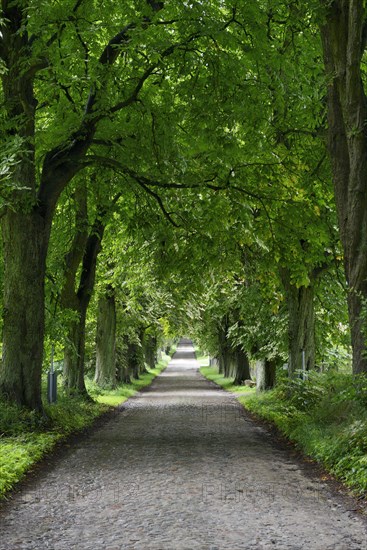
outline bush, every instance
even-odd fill
[[[57,404],[45,405],[45,417],[8,403],[0,402],[0,469],[1,473],[0,482],[0,499],[24,476],[25,472],[47,452],[52,448],[59,439],[71,433],[79,430],[91,424],[95,418],[107,410],[107,406],[75,398],[71,399],[60,393]]]

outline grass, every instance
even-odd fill
[[[242,385],[233,385],[233,378],[227,378],[220,374],[219,374],[217,369],[209,366],[205,366],[200,368],[200,372],[208,379],[212,381],[226,390],[239,395],[251,393],[251,395],[254,391],[254,388]]]
[[[135,394],[144,387],[149,385],[152,381],[166,366],[170,358],[166,355],[153,370],[151,369],[138,380],[133,380],[131,384],[125,384],[111,390],[101,390],[90,380],[85,381],[93,401],[89,402],[75,397],[70,398],[59,388],[57,403],[51,405],[45,404],[45,417],[41,418],[29,411],[0,401],[0,500],[5,499],[8,494],[33,466],[37,462],[47,453],[52,450],[58,441],[62,441],[69,435],[92,425],[95,420],[113,407],[122,403]]]
[[[233,386],[232,379],[227,379],[218,374],[217,369],[210,367],[201,367],[202,374],[228,391],[240,394],[237,399],[244,407],[258,416],[276,425],[281,432],[308,456],[322,464],[329,472],[342,481],[358,495],[366,497],[367,491],[367,376],[357,376],[333,371],[326,373],[311,372],[307,380],[282,378],[274,390],[260,393],[253,389]]]
[[[152,380],[160,373],[167,364],[167,360],[161,360],[155,368],[150,370],[146,373],[141,375],[139,379],[132,379],[131,384],[123,384],[114,389],[109,390],[99,388],[93,381],[89,380],[86,381],[88,391],[93,398],[99,403],[111,406],[116,406],[121,404],[129,398],[133,396],[143,388],[151,384]]]
[[[196,352],[196,356],[200,366],[200,371],[203,375],[203,376],[212,381],[226,390],[231,392],[235,394],[242,394],[253,393],[254,389],[247,386],[241,385],[233,385],[233,378],[224,377],[222,374],[218,373],[218,369],[213,367],[209,367],[209,360],[208,356],[204,354],[201,350],[197,349]]]
[[[5,498],[6,494],[23,478],[26,472],[48,452],[52,449],[59,440],[92,424],[95,419],[108,410],[108,406],[97,403],[89,403],[77,398],[68,399],[64,393],[60,392],[57,404],[51,405],[45,405],[45,417],[40,418],[28,411],[0,401],[0,499]]]

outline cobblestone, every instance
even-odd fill
[[[183,341],[168,368],[153,382],[152,386],[124,404],[124,409],[108,423],[74,446],[24,490],[15,496],[0,514],[0,550],[7,550],[88,550],[225,550],[249,549],[256,550],[348,550],[367,549],[367,539],[364,519],[348,510],[347,504],[333,496],[323,483],[307,475],[299,464],[286,452],[274,445],[268,433],[245,416],[235,398],[201,377],[190,343]]]

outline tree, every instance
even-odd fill
[[[277,364],[276,360],[272,359],[263,359],[256,362],[256,387],[257,391],[263,391],[271,389],[275,386],[276,380],[276,370]]]
[[[62,195],[99,166],[116,174],[116,192],[124,195],[118,206],[125,214],[127,193],[137,197],[126,227],[142,234],[142,247],[153,247],[147,256],[164,289],[158,293],[156,283],[139,285],[136,278],[126,297],[137,310],[130,343],[138,346],[148,322],[140,323],[141,310],[156,328],[164,297],[179,310],[178,321],[168,312],[172,326],[189,326],[192,310],[182,322],[184,308],[194,309],[192,298],[205,290],[201,273],[206,265],[220,270],[228,292],[236,278],[244,279],[236,247],[246,246],[266,251],[257,265],[257,275],[249,278],[257,283],[265,273],[272,274],[278,285],[279,268],[289,271],[288,296],[312,295],[312,274],[322,264],[329,241],[324,239],[322,218],[329,207],[328,199],[322,201],[318,182],[325,165],[322,143],[323,112],[319,68],[320,46],[306,6],[298,2],[253,3],[245,8],[217,0],[206,5],[196,1],[186,6],[149,0],[134,2],[67,0],[63,5],[46,0],[37,8],[35,0],[3,0],[3,18],[0,38],[2,122],[4,128],[1,197],[3,202],[2,221],[4,253],[4,331],[3,364],[0,374],[0,391],[12,400],[31,408],[41,409],[40,386],[44,328],[44,280],[50,236]],[[70,272],[64,279],[73,281],[63,299],[64,307],[74,309],[81,324],[70,336],[72,355],[82,358],[84,348],[82,330],[94,280],[95,261],[106,226],[105,214],[93,203],[96,215],[87,227],[75,222],[77,250],[68,257]],[[70,368],[72,386],[83,390],[82,365]],[[97,178],[103,205],[111,198],[108,179]],[[235,299],[229,308],[218,308],[215,322],[239,309]],[[232,344],[247,352],[246,338],[237,334]],[[354,313],[356,297],[364,286],[350,293],[350,311]],[[146,306],[145,297],[157,299],[157,307]],[[76,289],[76,275],[82,262],[80,286]],[[232,325],[227,323],[223,335],[227,338]],[[75,209],[82,214],[84,197]],[[310,337],[310,362],[314,354]]]
[[[325,67],[328,81],[327,97],[329,149],[332,163],[335,198],[338,216],[341,242],[343,246],[345,273],[348,285],[348,304],[353,356],[353,373],[367,373],[367,318],[366,314],[367,290],[367,144],[366,124],[367,112],[366,84],[363,66],[366,45],[367,27],[365,4],[364,0],[335,0],[331,2],[320,2],[324,9],[321,31]]]
[[[313,279],[307,286],[298,286],[291,283],[289,272],[286,270],[282,270],[282,277],[287,302],[288,314],[288,333],[289,353],[288,358],[289,374],[293,375],[295,371],[304,369],[309,370],[315,367],[316,344],[315,341],[315,321],[314,298],[315,292]]]
[[[4,252],[4,305],[3,362],[0,377],[0,390],[7,398],[32,409],[41,410],[41,376],[44,329],[44,286],[46,259],[53,216],[60,195],[71,180],[83,167],[82,161],[91,145],[99,123],[106,115],[101,112],[101,101],[105,93],[112,66],[120,56],[121,48],[135,25],[125,25],[105,46],[97,61],[93,84],[85,104],[83,116],[74,117],[74,127],[68,128],[58,143],[53,142],[41,161],[36,150],[36,74],[51,65],[41,51],[51,50],[59,35],[58,30],[44,42],[42,28],[35,29],[38,34],[31,35],[35,7],[30,2],[2,0],[3,13],[0,54],[3,65],[2,78],[5,126],[7,143],[12,147],[14,158],[11,174],[11,190],[7,195],[8,203],[2,215],[2,225]],[[154,69],[151,65],[139,78],[124,100],[110,108],[116,112],[135,101],[141,88]],[[78,1],[70,11],[74,18],[82,2]],[[39,183],[37,179],[36,160],[41,163]],[[60,24],[59,32],[65,31],[66,24]],[[70,91],[66,89],[66,95],[71,98]]]
[[[90,228],[86,228],[87,206],[86,188],[84,186],[78,198],[78,207],[76,211],[77,218],[75,235],[64,263],[64,282],[61,291],[60,301],[63,308],[73,311],[73,318],[70,324],[68,338],[65,348],[64,359],[64,382],[68,389],[83,395],[87,395],[84,379],[85,330],[88,306],[94,289],[97,259],[101,249],[103,236],[108,219],[105,205],[100,205],[96,212],[94,221]]]
[[[6,164],[8,179],[2,193],[4,208],[2,215],[2,228],[4,252],[4,303],[3,360],[0,376],[0,390],[7,398],[32,409],[41,410],[41,377],[44,331],[44,288],[46,260],[52,223],[56,206],[62,193],[76,175],[87,166],[101,160],[99,147],[110,148],[111,140],[119,144],[134,140],[141,115],[138,108],[133,112],[146,83],[159,77],[162,83],[161,105],[170,92],[162,67],[166,58],[175,57],[169,70],[179,73],[182,54],[196,39],[205,34],[200,18],[181,21],[176,16],[170,21],[155,26],[154,19],[163,7],[163,3],[150,1],[139,3],[139,11],[129,2],[123,9],[116,2],[112,14],[104,4],[78,0],[64,6],[45,1],[40,7],[31,0],[2,0],[2,27],[0,40],[4,141],[11,160]]]
[[[102,387],[115,387],[117,381],[116,370],[116,309],[114,291],[112,287],[108,287],[99,297],[98,302],[97,333],[96,334],[96,363],[95,382]]]

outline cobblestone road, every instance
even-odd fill
[[[190,344],[183,341],[169,367],[157,378],[149,389],[126,402],[123,410],[89,437],[80,441],[13,499],[0,514],[0,549],[107,550],[137,549],[142,550],[235,550],[239,549],[314,550],[346,550],[367,549],[367,540],[364,520],[347,509],[347,503],[331,495],[328,489],[315,479],[311,479],[286,451],[274,445],[266,431],[244,416],[236,400],[201,377]]]

